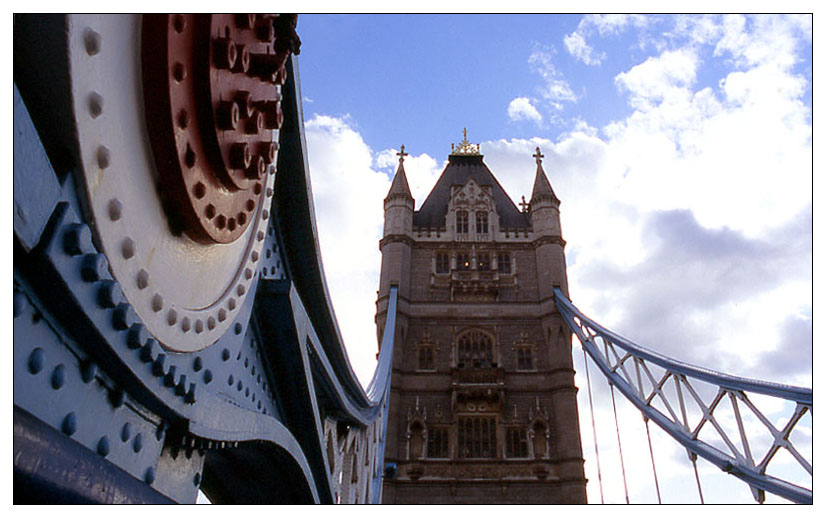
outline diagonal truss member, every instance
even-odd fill
[[[556,305],[567,324],[580,340],[584,349],[611,383],[648,418],[652,420],[693,455],[704,458],[725,472],[737,477],[749,485],[756,500],[762,502],[767,491],[797,503],[813,503],[812,490],[766,473],[780,449],[786,450],[800,467],[812,477],[811,434],[799,433],[808,439],[808,443],[795,445],[791,437],[802,417],[813,412],[813,391],[809,389],[733,376],[686,364],[645,349],[609,330],[583,315],[557,287],[555,293]],[[777,406],[794,408],[782,417],[782,425],[777,427]],[[766,446],[762,457],[754,458],[757,444]],[[761,400],[762,411],[757,407],[758,399],[747,394],[768,396],[770,400]],[[756,421],[763,426],[745,426]],[[747,423],[743,416],[747,412],[751,420]],[[696,410],[690,416],[689,408]]]

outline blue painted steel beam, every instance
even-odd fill
[[[604,362],[596,346],[582,331],[581,327],[573,320],[575,316],[609,338],[611,342],[667,370],[672,371],[732,390],[757,392],[795,401],[801,403],[807,401],[811,404],[813,390],[757,380],[736,377],[689,365],[663,356],[645,349],[606,329],[581,313],[557,287],[554,292],[557,306],[570,329],[575,332],[586,351],[606,378],[617,387],[626,398],[684,447],[713,464],[725,472],[734,475],[753,487],[776,494],[795,503],[811,504],[813,500],[812,491],[769,475],[760,473],[753,467],[744,465],[733,457],[703,442],[691,437],[682,426],[672,420],[640,398],[638,391],[619,376]]]

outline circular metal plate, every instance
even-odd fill
[[[174,215],[182,212],[180,206],[172,206],[162,178],[175,170],[174,163],[162,169],[157,165],[149,134],[156,130],[145,111],[163,110],[164,106],[145,101],[141,61],[142,49],[142,18],[134,15],[74,15],[69,17],[69,44],[71,83],[86,200],[99,243],[106,254],[113,274],[149,331],[168,349],[185,352],[199,350],[213,343],[228,329],[250,288],[260,257],[265,235],[274,178],[274,167],[268,166],[261,177],[248,182],[245,189],[223,185],[214,188],[217,194],[243,193],[244,209],[251,199],[254,205],[247,215],[242,228],[236,219],[236,233],[220,242],[187,230]],[[208,118],[214,105],[208,92],[202,107],[196,94],[193,106],[201,113],[199,121]],[[220,155],[220,150],[211,148],[207,138],[189,146],[201,146],[204,155]],[[181,181],[198,201],[196,187],[180,171]],[[277,143],[277,130],[271,129],[266,138]],[[201,178],[213,180],[210,171],[200,171]],[[180,140],[172,139],[170,146],[179,151]],[[187,157],[185,146],[180,162],[186,165]],[[213,159],[213,165],[222,161],[221,157]],[[179,74],[173,63],[172,75]],[[263,136],[256,145],[266,143]]]

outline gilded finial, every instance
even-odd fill
[[[536,148],[536,152],[533,156],[536,160],[537,165],[541,165],[543,157],[545,156],[541,153],[540,148],[538,145]]]
[[[480,155],[480,144],[471,144],[467,139],[467,129],[463,127],[463,141],[456,146],[453,143],[451,146],[451,155]]]
[[[401,144],[400,152],[396,153],[399,158],[399,160],[400,164],[404,162],[404,158],[405,156],[409,156],[409,154],[405,152],[405,146]]]

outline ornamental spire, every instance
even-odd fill
[[[467,130],[465,127],[463,130],[463,141],[459,143],[458,147],[452,144],[451,147],[451,155],[480,155],[480,144],[471,144],[467,139]]]
[[[399,158],[399,162],[401,165],[404,161],[404,156],[409,156],[409,154],[405,152],[405,146],[401,144],[400,152],[396,153]]]

